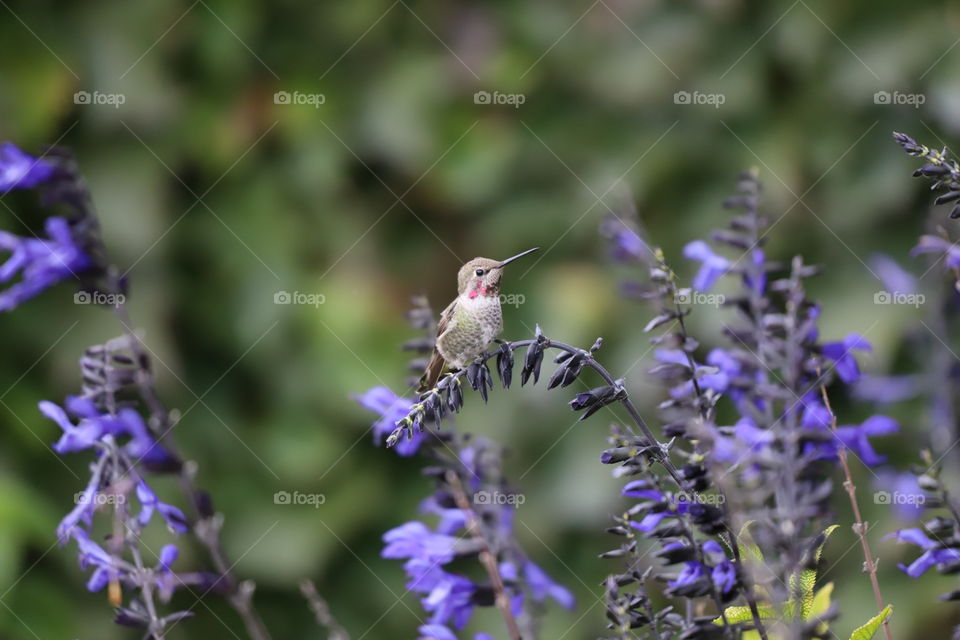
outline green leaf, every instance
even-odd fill
[[[813,599],[812,604],[806,619],[815,619],[825,614],[829,608],[831,603],[831,599],[834,583],[830,582],[825,585],[817,591]],[[825,635],[829,626],[824,622],[818,625],[817,631]]]
[[[753,560],[759,563],[764,563],[764,558],[759,546],[754,543],[749,531],[749,529],[754,522],[753,520],[749,520],[743,525],[737,538],[738,543],[742,551]]]
[[[754,621],[749,606],[731,606],[724,610],[728,623],[733,624]],[[758,612],[762,620],[772,620],[777,618],[776,611],[772,605],[760,603],[758,606]],[[719,616],[712,623],[719,625],[723,624],[723,618]]]
[[[853,631],[849,640],[871,640],[885,620],[892,612],[892,605],[887,605],[878,615],[870,619],[867,623]]]
[[[814,602],[814,590],[817,578],[817,569],[808,569],[801,572],[799,580],[799,592],[801,596],[801,616],[803,620],[809,619],[811,610]],[[826,542],[829,537],[838,527],[838,525],[832,525],[824,530],[822,534],[823,539],[814,552],[814,567],[818,565]],[[796,584],[794,580],[791,580],[792,586]]]

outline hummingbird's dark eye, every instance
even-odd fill
[[[478,276],[482,276],[485,274],[485,270],[483,269],[477,269],[475,273]]]

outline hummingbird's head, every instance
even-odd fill
[[[539,248],[534,248],[516,255],[503,261],[499,261],[480,257],[472,259],[462,266],[458,274],[458,292],[462,295],[467,295],[471,297],[484,296],[495,296],[499,294],[503,267],[514,260],[537,250]]]

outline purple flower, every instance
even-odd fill
[[[159,512],[171,531],[184,534],[188,529],[188,522],[184,514],[177,507],[161,502],[155,492],[141,479],[137,484],[136,491],[137,497],[142,506],[138,519],[139,524],[145,527],[151,521],[154,511]]]
[[[870,344],[862,335],[855,333],[851,333],[841,342],[826,343],[822,347],[822,352],[825,357],[834,361],[836,371],[843,382],[850,384],[858,380],[860,376],[860,371],[855,357],[851,352],[855,350],[866,351],[873,350]]]
[[[435,533],[429,530],[426,525],[418,521],[412,521],[387,531],[383,536],[385,546],[380,555],[385,558],[398,559],[410,558],[441,565],[449,563],[455,555],[454,550],[457,538],[449,535]]]
[[[464,511],[457,507],[444,507],[439,504],[435,496],[431,496],[422,502],[420,506],[421,512],[437,515],[439,518],[436,528],[437,533],[451,535],[464,528],[466,521],[466,515]]]
[[[455,634],[445,626],[436,624],[422,625],[418,629],[419,636],[418,640],[457,640]]]
[[[917,284],[916,278],[905,270],[890,256],[883,254],[875,254],[868,259],[871,270],[880,281],[886,291],[893,293],[912,294],[916,292]]]
[[[748,273],[744,273],[744,281],[747,288],[754,291],[759,294],[764,294],[766,283],[765,256],[763,250],[758,248],[752,251],[751,256],[752,261],[758,273],[756,279]]]
[[[869,438],[875,436],[889,435],[895,433],[899,430],[898,423],[890,417],[879,415],[873,415],[858,426],[842,426],[837,428],[836,435],[840,442],[858,456],[866,465],[873,466],[884,463],[886,458],[875,451],[872,446]]]
[[[649,482],[644,479],[631,481],[621,489],[621,495],[634,498],[641,499],[652,500],[658,502],[664,501],[663,495],[657,490],[649,488]]]
[[[80,495],[74,508],[62,519],[57,528],[57,535],[62,545],[70,538],[75,527],[83,524],[90,527],[97,506],[96,495],[99,490],[100,480],[99,474],[94,474],[85,489]]]
[[[473,610],[473,597],[476,587],[469,579],[456,575],[444,572],[441,578],[430,592],[422,601],[425,610],[433,613],[429,621],[434,624],[446,624],[450,620],[455,628],[462,629],[469,620]]]
[[[613,257],[618,261],[643,260],[649,258],[651,252],[649,248],[637,232],[632,229],[625,226],[621,226],[611,237],[613,248]]]
[[[79,547],[79,561],[82,569],[95,568],[86,585],[89,591],[96,592],[103,588],[112,578],[119,579],[122,574],[121,561],[109,554],[89,538],[88,534],[82,529],[76,528],[72,530],[72,535]]]
[[[575,598],[569,590],[555,582],[536,564],[528,560],[524,565],[523,572],[534,601],[543,602],[548,596],[568,610],[572,610],[575,605]]]
[[[738,462],[747,450],[760,451],[763,447],[771,444],[775,439],[775,434],[770,430],[758,428],[752,419],[744,417],[740,419],[734,426],[733,437],[718,435],[714,443],[713,455],[722,462]]]
[[[726,560],[715,566],[711,572],[711,578],[717,590],[722,594],[726,595],[736,586],[737,580],[737,576],[736,569],[732,562]]]
[[[53,446],[54,451],[60,454],[82,451],[97,446],[105,435],[109,435],[115,438],[130,437],[123,450],[137,462],[143,461],[147,463],[161,466],[175,460],[169,452],[155,441],[148,431],[142,417],[133,409],[121,409],[116,416],[101,413],[90,398],[68,396],[65,403],[66,411],[54,403],[47,401],[40,401],[39,406],[41,413],[58,424],[64,433]],[[80,419],[76,425],[71,422],[68,413]]]
[[[19,188],[32,188],[48,180],[53,176],[55,169],[54,165],[47,161],[30,155],[24,152],[11,142],[0,143],[0,190],[4,195],[11,190]]]
[[[398,396],[387,387],[379,386],[370,389],[365,394],[353,396],[357,402],[364,408],[375,413],[381,417],[373,424],[375,444],[379,446],[384,438],[392,433],[396,427],[396,422],[407,416],[414,402]],[[415,429],[411,438],[402,437],[394,447],[398,454],[406,457],[414,455],[419,448],[424,438],[423,432]]]
[[[179,555],[179,551],[175,545],[167,544],[160,551],[158,563],[154,571],[154,580],[159,592],[160,597],[164,602],[169,601],[174,591],[181,582],[172,570],[172,565]]]
[[[931,539],[918,528],[900,530],[887,536],[887,538],[896,538],[900,543],[904,542],[916,545],[923,549],[924,553],[908,566],[898,564],[899,568],[913,578],[921,577],[929,568],[939,564],[960,560],[960,550],[949,548],[942,548],[939,543]]]
[[[693,288],[702,291],[709,291],[718,279],[724,275],[732,265],[729,260],[714,253],[706,242],[699,240],[688,243],[683,250],[683,256],[689,259],[700,261],[702,264],[692,283]]]
[[[673,515],[670,511],[660,511],[645,515],[640,522],[631,521],[630,524],[633,528],[644,533],[648,533],[654,530],[664,518]]]
[[[805,395],[801,402],[802,406],[801,413],[801,425],[808,429],[816,429],[825,430],[830,429],[833,421],[833,417],[831,413],[821,401],[820,396],[817,392],[811,391]]]
[[[893,404],[914,398],[921,393],[920,377],[915,375],[889,376],[884,376],[868,374],[863,374],[852,389],[853,396],[860,400],[880,404]]]
[[[685,563],[685,567],[680,573],[675,580],[667,582],[670,591],[683,595],[685,591],[693,595],[700,595],[703,591],[706,580],[706,573],[703,566],[698,562],[691,561]]]
[[[919,244],[911,250],[911,256],[930,253],[940,253],[944,254],[945,263],[948,268],[953,269],[960,268],[960,246],[945,239],[938,236],[924,235],[920,237]]]
[[[0,252],[7,252],[11,255],[0,268],[0,282],[8,283],[20,272],[21,279],[0,292],[0,311],[9,311],[56,283],[71,277],[91,266],[92,261],[75,242],[69,225],[65,219],[58,217],[51,217],[46,220],[45,228],[48,239],[28,238],[17,236],[8,232],[0,231]]]

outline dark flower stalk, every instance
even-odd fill
[[[632,266],[646,267],[649,271],[649,285],[631,282],[622,288],[632,296],[654,301],[658,315],[645,327],[648,332],[662,326],[669,326],[667,333],[650,340],[657,346],[656,357],[660,363],[650,371],[650,375],[663,381],[669,387],[671,399],[661,404],[665,433],[687,443],[691,449],[682,453],[677,445],[673,449],[688,460],[683,469],[686,477],[696,478],[695,498],[679,521],[693,517],[693,526],[698,526],[706,534],[716,536],[731,550],[732,560],[721,555],[720,576],[729,566],[729,571],[739,582],[737,589],[727,588],[723,578],[713,581],[723,586],[723,591],[714,584],[711,595],[717,606],[720,621],[725,627],[728,623],[723,602],[731,600],[740,590],[751,612],[753,627],[764,640],[767,636],[747,569],[742,563],[737,537],[730,528],[726,511],[725,468],[714,463],[710,452],[716,403],[721,397],[717,390],[704,387],[700,381],[710,382],[719,372],[718,367],[698,365],[693,355],[699,344],[687,331],[685,318],[691,311],[692,291],[677,287],[678,279],[660,249],[649,249],[637,230],[635,220],[612,216],[601,225],[601,232],[615,247],[612,254],[617,261]],[[650,481],[662,495],[662,483],[653,473]],[[703,544],[704,550],[715,549],[716,541]],[[703,557],[711,554],[704,552],[694,560],[704,566]],[[691,547],[698,548],[691,535],[686,535]],[[717,490],[715,494],[704,493],[711,486]]]
[[[939,293],[930,322],[935,329],[928,328],[936,342],[929,341],[933,357],[923,359],[931,382],[928,394],[931,406],[929,417],[931,424],[929,441],[932,449],[921,450],[922,465],[912,469],[917,478],[915,487],[923,494],[922,511],[936,514],[917,527],[902,529],[888,536],[920,548],[923,553],[908,565],[897,565],[910,577],[919,578],[932,568],[945,575],[955,574],[960,566],[960,506],[941,475],[940,461],[951,454],[956,436],[956,411],[955,400],[957,388],[953,360],[943,340],[956,317],[957,289],[960,285],[960,248],[943,227],[938,227],[940,235],[923,235],[910,254],[936,254],[953,274],[954,286]],[[894,132],[894,139],[910,155],[927,161],[913,174],[933,180],[931,190],[942,192],[935,200],[936,205],[953,203],[950,219],[960,218],[960,193],[960,169],[956,160],[948,157],[946,147],[938,151],[919,143],[908,135]],[[943,601],[960,601],[960,588],[940,596]],[[954,629],[954,638],[960,638],[960,625]],[[933,451],[941,454],[935,461]]]
[[[146,629],[149,637],[161,640],[173,625],[192,614],[187,610],[161,616],[157,604],[167,602],[175,589],[197,587],[203,594],[214,591],[226,595],[254,640],[269,640],[269,635],[252,604],[253,583],[238,583],[220,544],[221,515],[214,513],[209,496],[194,487],[195,463],[182,463],[170,434],[174,422],[157,395],[147,352],[129,321],[126,307],[127,285],[117,268],[108,262],[88,189],[69,151],[51,148],[43,158],[32,158],[9,143],[0,146],[0,189],[39,188],[43,205],[59,207],[65,217],[49,217],[46,226],[50,239],[23,239],[0,232],[0,249],[12,254],[0,270],[0,281],[11,281],[19,272],[21,279],[0,294],[0,309],[10,310],[57,282],[72,277],[80,284],[78,299],[112,305],[125,333],[120,337],[88,349],[80,361],[83,384],[82,396],[68,397],[63,408],[51,402],[40,402],[42,412],[64,431],[54,448],[60,454],[89,450],[94,452],[90,481],[73,510],[60,523],[57,533],[62,543],[72,539],[78,544],[81,567],[94,569],[87,586],[93,592],[107,587],[118,624]],[[177,573],[172,568],[179,551],[170,543],[157,554],[144,547],[140,533],[158,513],[173,534],[192,532],[208,549],[217,572]],[[192,524],[179,508],[161,501],[148,482],[148,473],[175,473],[195,514]],[[113,505],[112,531],[105,550],[89,536],[95,513],[102,504]],[[139,593],[124,604],[122,591],[125,587]],[[141,506],[135,514],[129,504],[134,496]],[[144,556],[144,549],[157,559],[154,567]],[[143,405],[149,417],[145,422],[137,408]]]

